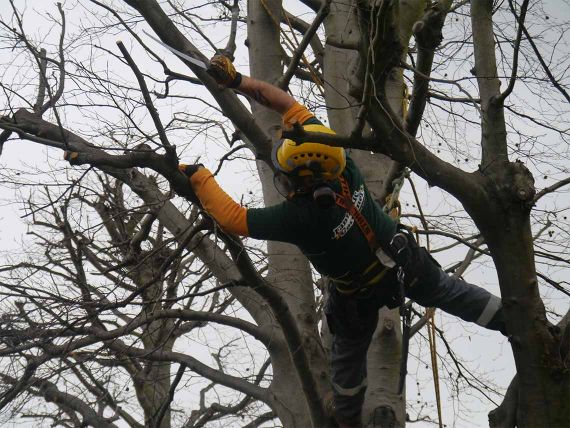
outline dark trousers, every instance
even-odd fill
[[[377,326],[379,309],[383,306],[397,307],[398,285],[395,270],[389,272],[381,283],[354,294],[343,294],[338,291],[333,280],[329,289],[329,295],[325,308],[326,318],[333,337],[330,364],[336,414],[340,419],[353,420],[360,415],[367,383],[366,355],[372,336]],[[488,329],[504,331],[504,321],[500,299],[483,289],[460,279],[448,275],[440,269],[439,280],[431,284],[419,282],[406,290],[406,296],[421,305],[427,307],[436,307],[469,322],[474,322]]]

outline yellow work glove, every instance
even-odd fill
[[[64,151],[63,159],[68,161],[71,165],[73,165],[77,163],[76,160],[79,156],[79,153],[66,150],[67,151]]]
[[[234,88],[239,87],[243,76],[238,72],[236,70],[231,60],[227,57],[223,55],[215,55],[211,60],[207,71],[216,81],[219,84],[227,87]]]

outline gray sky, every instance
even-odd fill
[[[16,177],[19,183],[16,190],[2,185],[0,196],[3,204],[0,213],[0,249],[5,253],[13,254],[24,251],[21,242],[29,228],[20,220],[23,213],[20,205],[13,203],[15,192],[25,197],[35,188],[25,186],[27,182],[36,180],[29,171],[39,164],[44,170],[47,164],[54,170],[67,168],[58,150],[48,149],[33,143],[19,141],[6,144],[0,162],[4,169],[12,175],[20,171],[27,171]],[[505,389],[514,373],[514,366],[508,342],[496,333],[482,332],[479,328],[461,323],[455,318],[444,316],[439,311],[436,317],[438,325],[446,330],[456,349],[475,366],[490,374],[497,383]],[[444,408],[443,422],[449,427],[478,427],[487,425],[487,413],[493,406],[486,402],[481,402],[481,397],[463,395],[462,400],[471,401],[470,407],[477,409],[464,420],[460,415],[466,404],[453,401],[445,388],[442,393],[442,404]],[[423,343],[415,343],[410,355],[408,370],[413,376],[408,377],[408,400],[414,400],[414,396],[426,401],[433,401],[433,384],[431,380],[431,369],[426,369],[425,364],[417,359],[418,355],[424,355],[428,351]],[[52,15],[57,13],[53,3],[40,0],[25,1],[29,13],[26,18],[28,27],[33,34],[53,42],[57,37],[56,28],[46,18],[48,10]],[[232,162],[218,178],[223,187],[238,199],[244,194],[244,183],[250,188],[256,188],[251,171],[254,164]],[[224,141],[213,142],[211,138],[201,138],[182,155],[188,160],[200,155],[203,162],[211,168],[215,168],[217,161],[227,150]],[[481,285],[498,295],[496,273],[491,269],[478,265],[468,271],[467,279]],[[561,0],[544,1],[545,11],[559,20],[570,20],[570,8],[567,1]],[[429,189],[422,184],[422,189],[431,196],[426,199],[426,203],[437,211],[439,205],[447,209],[445,196],[435,189]],[[115,40],[120,37],[128,47],[132,41],[128,34],[116,34],[102,39],[102,44],[108,49],[116,51]],[[84,9],[77,5],[73,10],[67,9],[69,27],[84,20]],[[73,129],[85,120],[74,113],[65,116],[64,121]],[[185,72],[182,64],[165,51],[164,55],[175,70]],[[3,74],[0,79],[4,82],[30,77],[14,74],[15,67],[11,67],[11,74]],[[240,57],[235,61],[238,65],[247,63],[245,48],[240,47]],[[36,426],[18,420],[13,426]],[[412,201],[409,189],[404,192],[404,200]],[[433,427],[433,423],[417,423],[417,427]],[[456,261],[459,254],[453,253],[444,256]],[[4,7],[0,9],[0,16],[5,16],[8,8]],[[285,0],[286,7],[295,2]],[[75,2],[64,2],[67,8]],[[1,55],[8,55],[8,51],[4,50]],[[15,63],[23,59],[14,58]],[[25,2],[15,2],[20,5]]]

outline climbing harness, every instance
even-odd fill
[[[358,293],[368,289],[371,286],[379,283],[384,277],[388,270],[388,268],[381,264],[380,260],[374,260],[362,273],[354,274],[350,273],[340,277],[334,278],[334,282],[337,290],[341,293],[346,295],[350,295]]]
[[[380,282],[391,267],[376,257],[374,261],[361,273],[354,274],[352,273],[339,278],[335,278],[336,289],[343,294],[354,294]],[[349,185],[344,177],[340,175],[339,180],[341,187],[341,193],[335,193],[335,203],[349,213],[365,237],[372,252],[377,254],[380,248],[373,230],[368,222],[352,201]]]
[[[352,201],[350,190],[347,182],[344,177],[340,176],[339,179],[341,186],[341,193],[335,195],[335,201],[337,205],[343,208],[352,216],[356,223],[363,233],[369,245],[370,249],[374,251],[379,247],[374,232],[368,222],[356,207]]]

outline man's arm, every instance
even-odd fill
[[[188,177],[189,183],[196,198],[194,202],[199,201],[203,209],[207,211],[224,231],[242,236],[249,236],[249,232],[247,222],[247,209],[236,202],[224,191],[220,187],[210,171],[201,165],[193,165],[179,164],[179,170]]]
[[[240,205],[222,190],[209,170],[200,165],[190,165],[180,164],[178,169],[188,177],[190,186],[203,209],[207,211],[224,231],[241,236],[249,236],[255,239],[274,240],[292,243],[296,243],[299,236],[304,235],[300,232],[304,223],[299,217],[298,208],[295,204],[283,203],[266,208],[248,209]]]
[[[242,75],[242,79],[240,84],[236,89],[252,98],[259,103],[283,115],[287,112],[295,105],[296,101],[293,97],[281,89],[269,83],[247,76]]]
[[[211,59],[208,71],[220,85],[236,89],[263,105],[283,115],[287,112],[296,104],[296,100],[284,91],[273,85],[242,74],[237,71],[229,58],[221,55],[216,55]]]

